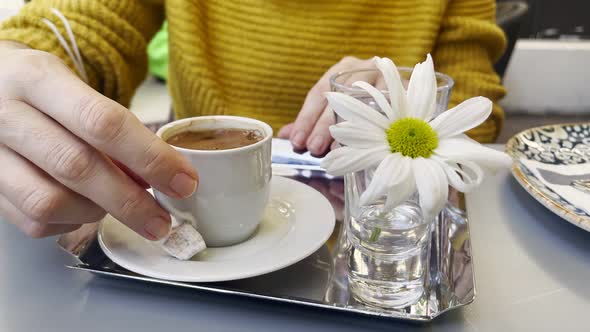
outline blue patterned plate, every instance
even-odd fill
[[[507,144],[507,152],[514,160],[512,174],[523,187],[528,192],[538,201],[560,217],[581,228],[590,231],[590,215],[585,211],[579,208],[548,187],[529,169],[519,160],[531,160],[552,165],[566,165],[590,163],[590,123],[576,123],[574,124],[562,124],[537,127],[521,132],[510,139]]]

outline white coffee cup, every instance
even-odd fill
[[[262,140],[250,145],[232,149],[218,150],[194,150],[172,146],[188,159],[199,174],[199,184],[196,192],[190,197],[183,199],[175,199],[155,190],[154,194],[158,202],[172,214],[173,223],[190,222],[200,232],[207,246],[214,247],[229,246],[246,240],[254,233],[262,218],[269,196],[269,186],[272,174],[271,161],[272,128],[266,123],[248,118],[233,116],[204,116],[178,120],[165,125],[158,130],[157,135],[165,140],[176,134],[187,131],[232,128],[257,130],[264,136]]]

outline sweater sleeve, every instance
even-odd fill
[[[444,72],[454,79],[455,85],[451,94],[450,107],[454,106],[466,99],[479,95],[487,97],[494,102],[492,115],[484,123],[468,132],[468,135],[479,142],[486,143],[495,141],[499,134],[504,118],[503,111],[496,102],[505,95],[505,90],[502,86],[500,80],[493,67],[493,63],[502,55],[506,45],[506,40],[502,31],[495,23],[495,0],[451,0],[446,10],[433,55],[437,71]]]
[[[54,34],[41,19],[46,18],[54,23],[65,39],[70,41],[63,25],[56,15],[51,12],[51,8],[57,8],[67,19],[73,32],[85,66],[91,86],[108,97],[127,106],[136,88],[145,77],[147,70],[147,61],[146,48],[150,38],[155,33],[162,23],[164,16],[163,6],[154,1],[142,0],[97,0],[89,1],[67,0],[36,0],[25,5],[20,12],[0,25],[0,40],[11,40],[25,44],[32,48],[49,52],[59,57],[75,72],[73,63]]]

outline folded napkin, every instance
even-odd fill
[[[539,173],[539,169],[546,170],[569,176],[576,175],[590,174],[590,164],[564,165],[552,165],[530,160],[521,160],[522,164],[528,168],[541,182],[561,196],[571,204],[583,210],[590,215],[590,194],[585,193],[569,185],[561,185],[550,183]]]

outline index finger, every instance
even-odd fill
[[[57,66],[53,75],[46,75],[35,84],[34,88],[25,87],[25,101],[50,116],[74,134],[101,151],[116,159],[157,189],[172,197],[188,197],[195,191],[198,181],[198,175],[185,158],[148,129],[126,108],[96,91],[79,79],[64,66]]]
[[[345,70],[356,69],[364,69],[369,68],[371,60],[362,60],[352,57],[346,57],[327,70],[314,86],[310,90],[298,115],[293,125],[291,132],[290,139],[295,148],[300,149],[306,148],[306,143],[310,138],[314,127],[327,105],[327,101],[324,95],[325,92],[330,91],[330,80],[333,75]],[[319,142],[316,150],[326,150],[322,147],[327,142]]]

